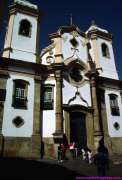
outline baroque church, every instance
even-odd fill
[[[46,47],[39,52],[39,35],[40,11],[36,5],[24,0],[14,0],[14,2],[10,7],[8,25],[5,39],[3,52],[0,58],[0,155],[4,157],[20,157],[38,159],[43,147],[45,157],[56,157],[58,144],[76,142],[79,149],[88,147],[95,153],[101,139],[104,139],[104,143],[111,155],[122,155],[122,83],[119,79],[115,63],[114,54],[112,44],[112,34],[106,30],[101,28],[93,23],[85,32],[81,32],[77,26],[73,25],[59,27],[58,31],[50,35],[50,45]]]

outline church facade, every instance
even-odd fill
[[[49,46],[42,50],[40,55],[39,48],[39,31],[40,13],[37,6],[27,1],[20,0],[16,0],[10,8],[8,26],[6,34],[3,53],[0,59],[0,152],[1,156],[20,157],[31,158],[35,159],[40,158],[40,154],[43,147],[45,157],[56,157],[57,149],[57,145],[62,142],[67,143],[76,142],[79,149],[88,147],[95,153],[101,139],[104,139],[104,142],[109,151],[110,155],[122,155],[122,83],[119,79],[115,63],[114,54],[112,44],[112,35],[108,31],[101,28],[94,24],[85,32],[81,32],[77,26],[73,25],[60,27],[57,32],[50,35],[51,42]]]

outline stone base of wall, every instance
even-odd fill
[[[111,156],[115,155],[117,156],[121,155],[122,157],[122,138],[115,138],[105,137],[104,139],[105,145],[108,149],[110,157]],[[54,139],[52,138],[43,138],[44,146],[44,157],[47,158],[57,158],[57,150],[58,146],[57,148],[58,145],[54,143]],[[98,143],[101,138],[102,137],[98,137],[98,140],[96,137],[97,144],[97,148],[95,145],[93,150],[92,148],[92,150],[95,154],[97,151]]]
[[[39,159],[44,157],[45,158],[57,158],[57,144],[55,144],[53,138],[43,138],[42,142],[41,139],[41,137],[37,135],[35,136],[30,137],[32,138],[18,137],[4,137],[0,136],[0,153],[1,153],[3,157],[19,157],[29,159]],[[41,152],[43,152],[43,156],[41,156]],[[2,150],[3,148],[3,152]]]
[[[29,159],[40,159],[41,157],[41,138],[39,135],[35,135],[30,138],[18,137],[6,137],[0,136],[0,155],[2,155],[4,157],[19,157]],[[115,138],[105,137],[104,139],[105,145],[108,149],[110,157],[111,156],[117,156],[121,155],[122,157],[122,138]],[[43,138],[43,145],[44,158],[57,158],[57,144],[54,143],[54,141],[53,137],[51,138]]]
[[[113,154],[121,154],[122,156],[122,138],[111,138],[111,141]]]
[[[49,158],[56,158],[57,154],[57,150],[54,143],[54,139],[52,138],[43,138],[44,146],[44,157]]]
[[[3,137],[4,136],[0,135],[0,156],[2,156],[3,152]]]
[[[95,148],[91,149],[93,152],[93,153],[97,153],[97,150],[99,146],[99,143],[102,138],[102,136],[94,136],[94,143],[93,147]]]
[[[108,148],[109,154],[113,156],[114,155],[122,155],[122,138],[120,137],[110,138],[112,137],[106,137],[104,140],[106,147]]]
[[[20,157],[30,159],[40,159],[41,155],[40,151],[41,147],[41,139],[39,135],[35,135],[37,136],[32,136],[31,138],[19,137],[4,137],[3,141],[2,145],[3,143],[3,149],[4,149],[3,153],[3,157]]]

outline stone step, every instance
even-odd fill
[[[114,163],[112,164],[116,164],[117,165],[122,164],[122,155],[113,155],[115,156],[110,156],[110,160]]]

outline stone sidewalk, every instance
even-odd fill
[[[62,163],[58,163],[57,160],[51,159],[46,159],[42,160],[39,161],[43,162],[47,162],[51,164],[55,164],[60,166],[65,167],[70,170],[75,171],[77,173],[82,175],[83,174],[87,176],[97,176],[97,170],[95,165],[93,164],[87,164],[89,163],[85,162],[84,161],[79,159],[75,160],[69,160],[65,161]],[[113,164],[111,161],[110,164],[110,168],[107,172],[106,176],[118,177],[122,177],[122,164]]]
[[[15,178],[22,177],[27,177],[27,180],[29,176],[30,178],[35,180],[37,178],[44,180],[48,179],[55,180],[76,180],[81,177],[86,179],[86,176],[94,177],[97,177],[98,180],[96,166],[93,164],[89,165],[89,164],[79,159],[75,160],[69,160],[65,161],[62,163],[58,163],[56,159],[52,159],[34,160],[29,160],[22,158],[9,158],[5,157],[7,158],[0,158],[0,179],[5,179],[5,177],[17,177]],[[122,164],[114,164],[111,162],[110,166],[110,170],[108,171],[106,176],[115,177],[122,177]],[[117,179],[120,180],[120,179],[121,178]]]

